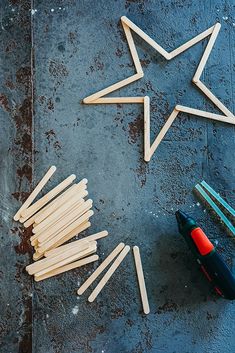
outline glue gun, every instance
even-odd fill
[[[213,245],[202,230],[202,229],[197,226],[196,221],[185,213],[181,211],[177,211],[176,215],[179,231],[182,234],[195,257],[202,271],[213,286],[215,291],[221,296],[225,298],[231,300],[235,299],[235,279],[232,274],[232,273],[221,257],[216,251]]]

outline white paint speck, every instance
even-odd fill
[[[31,12],[32,16],[33,15],[37,12],[37,9],[32,9]]]
[[[74,305],[74,308],[72,310],[73,315],[77,315],[79,310],[79,308],[77,304],[75,307]]]
[[[198,201],[196,204],[199,208],[200,204]]]
[[[59,7],[59,11],[60,10],[63,8]]]
[[[217,8],[217,12],[220,12],[219,8],[218,10]]]
[[[216,246],[220,243],[218,242],[220,241],[216,240],[214,242]]]
[[[232,27],[235,27],[235,23],[231,24],[234,26]]]
[[[54,9],[52,7],[51,12],[54,12]]]
[[[204,209],[203,212],[206,213],[206,209]]]
[[[7,303],[7,307],[8,306],[11,304]]]
[[[78,278],[77,285],[79,288],[81,284],[81,283],[79,279]]]
[[[46,318],[49,318],[49,316],[50,315],[46,314]]]
[[[228,17],[226,16],[221,17],[223,18],[223,20],[227,21],[228,19]]]

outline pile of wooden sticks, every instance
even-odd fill
[[[89,221],[94,212],[91,210],[92,204],[92,199],[84,200],[88,194],[87,189],[87,179],[84,179],[78,183],[71,185],[77,176],[72,174],[33,204],[33,201],[57,169],[53,165],[44,176],[25,202],[14,216],[14,220],[19,221],[26,227],[32,226],[32,235],[30,239],[31,243],[35,250],[33,257],[34,260],[38,260],[43,257],[45,258],[26,267],[28,273],[34,275],[35,280],[41,280],[97,260],[99,256],[95,255],[88,257],[87,256],[95,253],[97,249],[97,245],[96,240],[108,235],[107,231],[100,232],[62,246],[60,246],[92,225]]]

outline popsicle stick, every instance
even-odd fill
[[[60,207],[50,214],[40,222],[38,222],[36,218],[36,221],[35,219],[36,225],[33,229],[33,233],[37,233],[37,232],[51,224],[57,220],[63,215],[67,214],[71,210],[73,209],[75,205],[82,205],[84,201],[83,198],[87,196],[88,194],[87,190],[83,190],[77,194],[69,195],[69,199],[62,203]]]
[[[229,220],[224,214],[210,197],[198,183],[195,187],[195,188],[201,195],[218,216],[225,225],[234,236],[235,234],[235,228]]]
[[[209,40],[205,50],[203,54],[197,69],[195,74],[193,78],[193,82],[198,82],[205,66],[209,56],[213,47],[219,32],[221,27],[221,25],[220,23],[216,23],[214,26],[212,34]]]
[[[143,310],[145,314],[149,314],[150,310],[149,305],[146,288],[142,265],[141,260],[141,258],[138,246],[134,246],[133,249],[135,263],[138,280],[141,297],[142,302]]]
[[[230,206],[220,195],[216,192],[215,191],[212,187],[203,180],[200,184],[216,199],[218,203],[220,203],[234,218],[235,216],[235,209]]]
[[[76,244],[78,244],[83,241],[91,241],[100,239],[104,237],[108,236],[108,232],[105,230],[91,235],[78,240],[72,242],[67,244],[45,252],[44,256],[48,257],[53,256],[54,256],[59,253],[72,247]]]
[[[182,106],[177,104],[176,109],[179,111],[203,117],[214,120],[224,122],[235,125],[235,118],[231,117],[227,117],[222,115],[212,113],[205,111],[200,110],[189,107]]]
[[[179,112],[175,109],[174,109],[163,127],[162,128],[158,135],[151,146],[149,154],[149,161],[150,159],[157,148],[167,132],[177,116]]]
[[[44,254],[40,254],[36,251],[33,255],[33,260],[36,261],[44,257]]]
[[[89,248],[91,244],[92,243],[87,242],[83,242],[79,244],[78,244],[72,248],[68,249],[62,253],[50,258],[45,258],[39,261],[35,262],[31,264],[26,267],[26,270],[30,275],[40,271],[61,261],[75,254],[83,251]]]
[[[99,256],[97,255],[93,255],[91,256],[90,256],[81,260],[76,261],[67,265],[62,266],[47,273],[41,276],[36,276],[34,277],[35,281],[40,281],[57,275],[68,271],[73,269],[78,268],[90,263],[97,261],[99,258]]]
[[[87,289],[96,279],[105,269],[113,260],[117,255],[121,252],[125,245],[124,243],[120,243],[106,258],[92,274],[82,285],[77,291],[78,296],[79,295],[82,295]]]
[[[107,97],[103,98],[99,98],[93,101],[89,102],[89,104],[112,104],[135,103],[143,103],[144,101],[144,97]]]
[[[54,234],[58,233],[58,231],[63,229],[69,225],[72,221],[77,219],[79,217],[85,212],[92,207],[92,205],[93,201],[90,199],[88,200],[82,204],[78,204],[78,206],[70,213],[69,213],[64,217],[60,220],[54,224],[44,232],[40,234],[38,238],[38,242],[41,243],[45,241],[49,238]]]
[[[54,188],[28,208],[27,209],[22,211],[22,216],[25,217],[29,217],[35,213],[45,205],[56,196],[69,185],[75,180],[76,176],[73,174],[68,177],[62,182]]]
[[[47,250],[48,250],[61,239],[71,232],[72,231],[78,226],[80,225],[89,219],[94,213],[94,212],[90,210],[90,211],[87,212],[82,216],[72,223],[67,227],[60,232],[50,240],[42,244],[44,245],[40,246],[39,245],[38,251],[39,253],[43,253]]]
[[[226,108],[218,98],[200,81],[196,81],[195,84],[211,101],[227,116],[229,116],[235,118],[234,114]]]
[[[126,37],[129,47],[132,58],[136,69],[137,73],[139,73],[143,74],[142,66],[141,66],[138,54],[133,39],[130,29],[123,21],[122,24]]]
[[[165,50],[150,37],[137,26],[125,16],[121,16],[121,21],[127,25],[129,27],[143,39],[156,50],[163,56],[168,60],[170,60],[172,55]]]
[[[55,264],[40,271],[36,273],[35,274],[36,277],[39,277],[45,274],[46,273],[50,272],[59,267],[61,267],[68,264],[73,262],[77,260],[85,257],[96,252],[97,248],[97,246],[96,242],[92,242],[91,244],[90,242],[90,247],[87,249],[81,252],[75,254]],[[54,259],[54,257],[53,258],[49,258],[50,260]]]
[[[20,219],[22,211],[28,208],[40,192],[45,185],[55,172],[56,171],[56,167],[55,166],[51,166],[49,170],[47,172],[43,177],[35,188],[23,204],[13,217],[15,221],[18,221]]]
[[[83,182],[76,184],[74,189],[73,189],[67,194],[56,203],[52,205],[46,210],[39,215],[35,217],[35,223],[38,224],[40,223],[46,218],[66,203],[77,198],[77,200],[87,196],[88,195],[88,191],[86,189],[86,184]]]
[[[208,36],[213,32],[214,28],[214,26],[211,27],[198,35],[185,43],[177,48],[170,52],[171,58],[173,58],[196,44],[200,41],[207,37]]]
[[[139,73],[137,73],[127,78],[109,86],[108,87],[97,92],[87,97],[82,101],[86,104],[87,104],[103,96],[129,84],[137,80],[142,77],[143,77],[143,75]]]
[[[26,217],[21,217],[20,220],[21,223],[24,223],[24,225],[26,228],[30,226],[35,223],[35,218],[50,207],[53,204],[57,204],[58,201],[62,198],[66,196],[70,191],[72,189],[74,190],[76,186],[76,184],[74,184],[71,186],[66,190],[58,196],[48,204],[41,209],[41,210],[36,213],[31,217],[30,218]]]
[[[145,161],[149,161],[150,159],[150,100],[148,96],[145,96],[144,99],[144,157]]]
[[[114,273],[126,256],[130,250],[130,248],[127,244],[117,257],[109,269],[105,274],[93,291],[89,297],[88,300],[89,302],[93,302],[101,291],[105,285]]]
[[[76,227],[70,232],[67,235],[63,237],[58,241],[53,244],[54,245],[50,247],[51,250],[56,249],[54,248],[58,247],[71,239],[75,236],[77,235],[91,226],[91,223],[87,221],[84,222],[84,223]],[[49,249],[48,251],[50,251]]]

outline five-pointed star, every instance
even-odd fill
[[[127,17],[123,16],[121,20],[135,67],[137,73],[87,97],[82,101],[87,104],[99,104],[122,103],[144,103],[144,157],[145,161],[149,161],[168,130],[179,113],[179,112],[183,112],[211,119],[229,123],[235,125],[235,117],[209,89],[205,85],[200,79],[202,73],[219,32],[221,26],[218,22],[213,26],[198,35],[169,53],[165,50],[144,32],[131,21]],[[142,97],[104,97],[104,96],[143,77],[144,75],[133,38],[131,33],[131,29],[135,32],[158,52],[168,60],[172,59],[200,41],[209,36],[210,38],[192,80],[195,85],[217,106],[224,115],[220,115],[197,109],[180,105],[176,105],[165,124],[151,145],[150,140],[150,101],[148,96]]]

